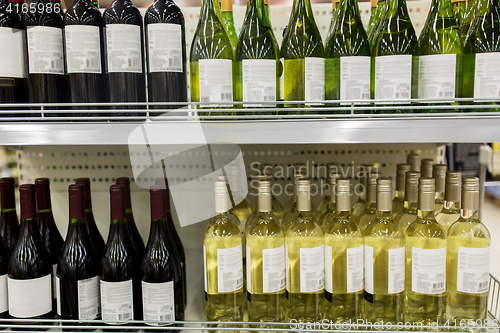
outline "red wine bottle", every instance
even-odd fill
[[[3,244],[3,242],[0,242],[0,318],[9,318],[8,311],[8,296],[7,276],[8,268],[9,256],[7,248]]]
[[[50,188],[49,178],[39,178],[35,180],[35,184],[37,207],[37,216],[38,228],[40,232],[41,239],[46,248],[46,249],[49,254],[52,266],[52,275],[53,279],[52,284],[53,308],[54,314],[57,309],[56,276],[57,265],[60,253],[64,242],[56,226],[51,207]]]
[[[148,321],[147,325],[156,326],[166,326],[165,321],[184,320],[184,299],[183,272],[179,257],[175,252],[167,230],[165,203],[165,188],[161,186],[154,186],[150,188],[151,220],[151,224],[149,237],[144,256],[142,260],[141,275],[142,283],[142,296],[144,320]]]
[[[69,185],[69,225],[67,234],[57,266],[58,302],[58,314],[63,319],[89,320],[98,319],[100,315],[99,292],[100,257],[96,252],[90,238],[86,224],[86,220],[84,210],[84,188],[81,184]],[[88,323],[81,323],[87,326]]]
[[[144,17],[146,45],[146,50],[148,70],[148,102],[188,102],[187,90],[185,26],[184,17],[178,6],[171,0],[155,0],[150,6],[146,12]],[[184,105],[170,105],[168,106],[152,106],[149,108],[178,108]],[[162,113],[154,113],[153,116]]]
[[[101,312],[102,320],[109,324],[124,324],[129,320],[142,320],[141,285],[140,271],[141,263],[141,259],[133,247],[127,226],[127,222],[125,210],[125,188],[120,185],[112,185],[110,189],[111,203],[111,218],[109,234],[101,264],[101,279],[100,283],[101,301]]]
[[[8,279],[9,315],[15,318],[32,318],[48,319],[53,318],[52,307],[52,266],[49,254],[41,239],[36,216],[35,187],[33,184],[22,184],[20,188],[21,218],[20,233],[12,251],[8,267]]]
[[[6,249],[9,256],[17,240],[19,233],[19,224],[16,209],[14,186],[16,184],[13,177],[0,178],[0,201],[1,205],[0,226],[0,233],[1,241]]]
[[[143,51],[144,47],[143,40],[143,20],[138,8],[134,6],[131,0],[113,0],[111,4],[107,7],[104,13],[106,40],[106,70],[108,74],[110,99],[111,103],[128,102],[146,102],[145,76]],[[128,107],[118,106],[114,108],[126,108]],[[133,113],[127,113],[127,115],[138,115]],[[137,109],[137,106],[131,106],[132,109]]]
[[[124,186],[125,194],[125,205],[127,221],[128,230],[134,247],[139,257],[142,258],[145,248],[143,240],[137,228],[132,211],[131,200],[130,183],[130,179],[126,177],[121,177],[116,180],[116,184]]]
[[[93,245],[98,255],[100,256],[104,253],[105,243],[101,234],[98,229],[93,215],[91,195],[90,182],[90,178],[76,178],[76,184],[82,184],[84,191],[84,205],[86,221],[86,225]]]

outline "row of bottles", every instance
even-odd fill
[[[1,178],[0,185],[2,203],[0,255],[1,288],[6,292],[1,294],[1,317],[24,318],[53,318],[56,312],[61,319],[86,320],[101,319],[110,324],[123,324],[128,320],[144,320],[154,326],[166,325],[166,321],[183,320],[186,303],[186,278],[185,255],[182,244],[173,224],[170,208],[168,184],[165,178],[158,179],[150,191],[151,201],[151,225],[149,238],[145,247],[136,228],[132,214],[130,198],[130,179],[118,178],[115,185],[110,188],[111,217],[110,228],[106,245],[99,233],[93,217],[90,194],[90,182],[88,178],[79,178],[74,185],[69,185],[69,225],[64,242],[58,231],[51,211],[49,181],[45,178],[37,179],[34,184],[24,184],[20,186],[21,222],[19,227],[15,211],[13,178]]]

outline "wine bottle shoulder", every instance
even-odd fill
[[[76,236],[66,240],[57,264],[57,274],[71,279],[80,280],[87,279],[100,274],[100,267],[99,258],[87,236],[86,238]]]
[[[464,44],[464,53],[470,54],[475,53],[496,52],[500,52],[500,29],[498,28],[500,24],[500,8],[493,8],[482,15],[475,17]]]
[[[52,10],[37,10],[33,12],[29,11],[24,16],[24,23],[26,27],[33,26],[42,26],[58,28],[63,28],[63,23],[62,8],[58,14]],[[49,5],[46,2],[44,8]]]
[[[23,233],[18,239],[12,251],[8,267],[8,273],[10,277],[17,279],[31,279],[41,277],[52,273],[52,265],[49,254],[40,239],[39,235],[35,235],[32,233]]]
[[[12,3],[5,3],[5,2],[0,5],[0,27],[12,28],[17,29],[25,29],[24,23],[21,21],[20,16],[15,12],[17,11],[9,9],[9,4],[12,5]]]
[[[407,227],[405,234],[406,234],[406,237],[415,238],[435,238],[446,239],[446,233],[439,223],[433,218],[431,219],[417,219]]]
[[[113,1],[106,9],[103,14],[104,20],[106,24],[122,24],[139,25],[142,30],[143,21],[142,16],[138,8],[130,1]]]
[[[144,16],[144,23],[145,25],[157,23],[161,23],[180,24],[184,28],[185,20],[181,10],[173,1],[155,1],[147,10]]]
[[[176,276],[180,275],[181,266],[179,257],[175,254],[165,240],[158,238],[147,244],[144,256],[142,259],[141,268],[141,280],[146,282],[159,283],[176,280]]]
[[[246,59],[269,59],[278,60],[279,54],[278,50],[274,41],[274,37],[270,28],[261,20],[257,20],[244,23],[237,44],[235,57],[237,62]]]
[[[92,5],[86,2],[77,2],[67,10],[64,16],[64,25],[85,25],[103,27],[104,25],[104,21],[103,16],[99,9]]]

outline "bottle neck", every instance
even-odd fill
[[[392,220],[392,211],[376,211],[376,219],[388,220]]]
[[[271,212],[272,208],[272,197],[271,193],[261,193],[260,195],[259,193],[258,202],[259,212],[264,213]]]
[[[405,196],[405,191],[396,191],[395,196],[396,199],[404,200]]]
[[[2,186],[0,189],[0,198],[1,208],[2,212],[11,210],[15,210],[15,197],[14,186]],[[7,5],[10,1],[6,1]]]
[[[445,199],[443,206],[443,210],[456,211],[460,210],[460,202],[446,201]]]
[[[437,15],[441,17],[454,18],[455,18],[452,5],[451,4],[451,0],[432,0],[430,8],[434,15]]]
[[[311,210],[310,192],[306,191],[302,192],[303,191],[300,191],[297,196],[298,196],[297,201],[297,211],[300,212],[310,212]]]
[[[151,220],[150,231],[150,238],[148,242],[148,243],[155,239],[162,238],[163,235],[166,234],[166,223],[165,219],[161,219],[157,220]]]
[[[432,219],[433,221],[435,218],[435,211],[433,210],[423,210],[419,209],[417,213],[417,214],[418,219],[428,220]]]
[[[350,211],[337,211],[336,214],[336,218],[339,219],[349,219],[351,215]]]
[[[405,201],[404,204],[404,209],[409,210],[417,210],[418,208],[418,202]]]
[[[478,218],[478,212],[477,210],[461,209],[460,211],[460,215],[462,219],[466,219],[469,222],[480,222]]]
[[[384,22],[389,19],[397,17],[408,18],[409,16],[407,8],[406,1],[404,0],[388,0],[385,4],[385,9],[384,13],[382,17],[382,21]],[[412,167],[412,172],[417,170],[414,170]]]

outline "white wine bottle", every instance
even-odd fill
[[[407,161],[406,163],[410,165],[410,170],[416,172],[420,172],[421,170],[420,155],[415,153],[412,153],[407,155]]]
[[[340,176],[337,172],[336,174],[331,174],[329,178],[329,191],[330,193],[329,198],[329,202],[326,210],[323,214],[318,221],[318,223],[324,232],[327,226],[331,224],[335,218],[337,214],[336,213],[336,183]],[[350,212],[350,206],[349,208],[349,214]],[[349,202],[350,205],[350,199]]]
[[[337,209],[335,219],[327,227],[325,231],[325,313],[324,318],[334,323],[347,322],[354,322],[362,318],[364,301],[363,290],[363,236],[358,226],[350,218],[350,179],[341,178],[336,181],[336,193]]]
[[[443,229],[435,219],[434,206],[435,180],[431,178],[419,178],[418,218],[407,228],[405,236],[406,254],[406,305],[405,322],[420,323],[424,325],[431,325],[444,319],[446,296],[446,234]]]
[[[367,176],[366,201],[365,210],[360,214],[358,218],[355,222],[363,233],[367,226],[375,220],[376,216],[377,204],[376,206],[377,198],[377,180],[381,175],[378,173],[372,173]],[[392,194],[391,196],[391,211],[392,209]]]
[[[435,180],[435,214],[438,214],[443,208],[444,203],[445,185],[445,181],[447,169],[447,164],[435,164],[433,167],[433,177]]]
[[[446,171],[445,198],[443,208],[440,212],[436,214],[436,219],[441,226],[445,231],[447,233],[450,226],[460,218],[460,207],[461,185],[461,171]]]
[[[293,178],[293,195],[285,205],[284,209],[284,213],[285,217],[294,209],[296,209],[296,186],[295,179],[303,177],[308,177],[309,172],[307,167],[305,164],[301,163],[296,163],[292,166]],[[289,186],[285,187],[285,194],[287,194],[290,192],[286,189]]]
[[[258,201],[259,211],[248,229],[246,236],[247,282],[248,318],[249,322],[283,322],[285,318],[285,286],[286,282],[285,247],[285,238],[278,219],[272,211],[272,205],[271,182],[267,180],[260,180]]]
[[[272,197],[272,211],[278,218],[282,223],[284,216],[284,209],[281,203],[276,197],[273,192],[274,191],[271,191]],[[271,181],[271,185],[272,187],[274,176],[274,168],[272,164],[262,163],[261,166],[261,175],[262,175],[267,178],[267,180]]]
[[[369,225],[363,233],[364,239],[365,283],[364,289],[365,301],[365,319],[371,322],[385,322],[396,323],[402,320],[403,316],[405,281],[405,252],[404,233],[398,225],[393,222],[391,209],[392,205],[392,182],[390,178],[378,178],[377,183],[377,211],[375,221]]]
[[[327,211],[330,201],[331,197],[330,193],[330,185],[328,185],[328,191],[325,192],[327,192],[323,198],[317,206],[315,216],[320,217]],[[326,166],[326,173],[327,184],[330,184],[330,178],[335,175],[335,177],[338,177],[339,169],[339,165],[336,163],[327,163]],[[335,200],[334,197],[333,200]]]
[[[487,319],[489,282],[490,249],[491,241],[490,234],[487,228],[478,218],[479,196],[479,179],[475,177],[467,177],[462,179],[462,204],[460,218],[448,229],[447,258],[447,278],[448,286],[447,315],[449,319],[458,321],[465,320],[467,324],[475,325],[477,319]]]
[[[434,161],[435,160],[426,158],[421,160],[421,177],[424,178],[432,178],[433,174],[433,169]]]
[[[356,223],[359,216],[365,209],[366,203],[367,181],[368,176],[372,170],[376,171],[375,167],[371,164],[364,164],[359,167],[358,173],[359,183],[354,188],[356,194],[358,194],[358,198],[356,202],[352,205],[352,214],[351,219]]]
[[[243,281],[242,247],[241,230],[230,218],[229,213],[231,205],[225,181],[216,181],[214,186],[215,196],[215,211],[217,215],[209,220],[204,236],[203,248],[205,297],[206,316],[208,321],[242,321],[244,300]]]
[[[405,178],[406,172],[410,171],[410,164],[398,164],[396,174],[396,189],[395,196],[393,200],[393,215],[394,219],[403,209],[405,200]]]
[[[324,287],[324,240],[323,233],[312,214],[310,200],[310,179],[298,179],[298,185],[297,200],[298,212],[297,217],[292,223],[285,233],[285,239],[287,258],[287,313],[286,320],[289,321],[293,320],[297,322],[319,322],[323,319]]]
[[[408,226],[417,219],[418,207],[418,181],[420,177],[420,172],[412,172],[410,171],[406,173],[405,182],[405,198],[404,207],[402,211],[397,215],[394,222],[400,226],[404,232]]]

